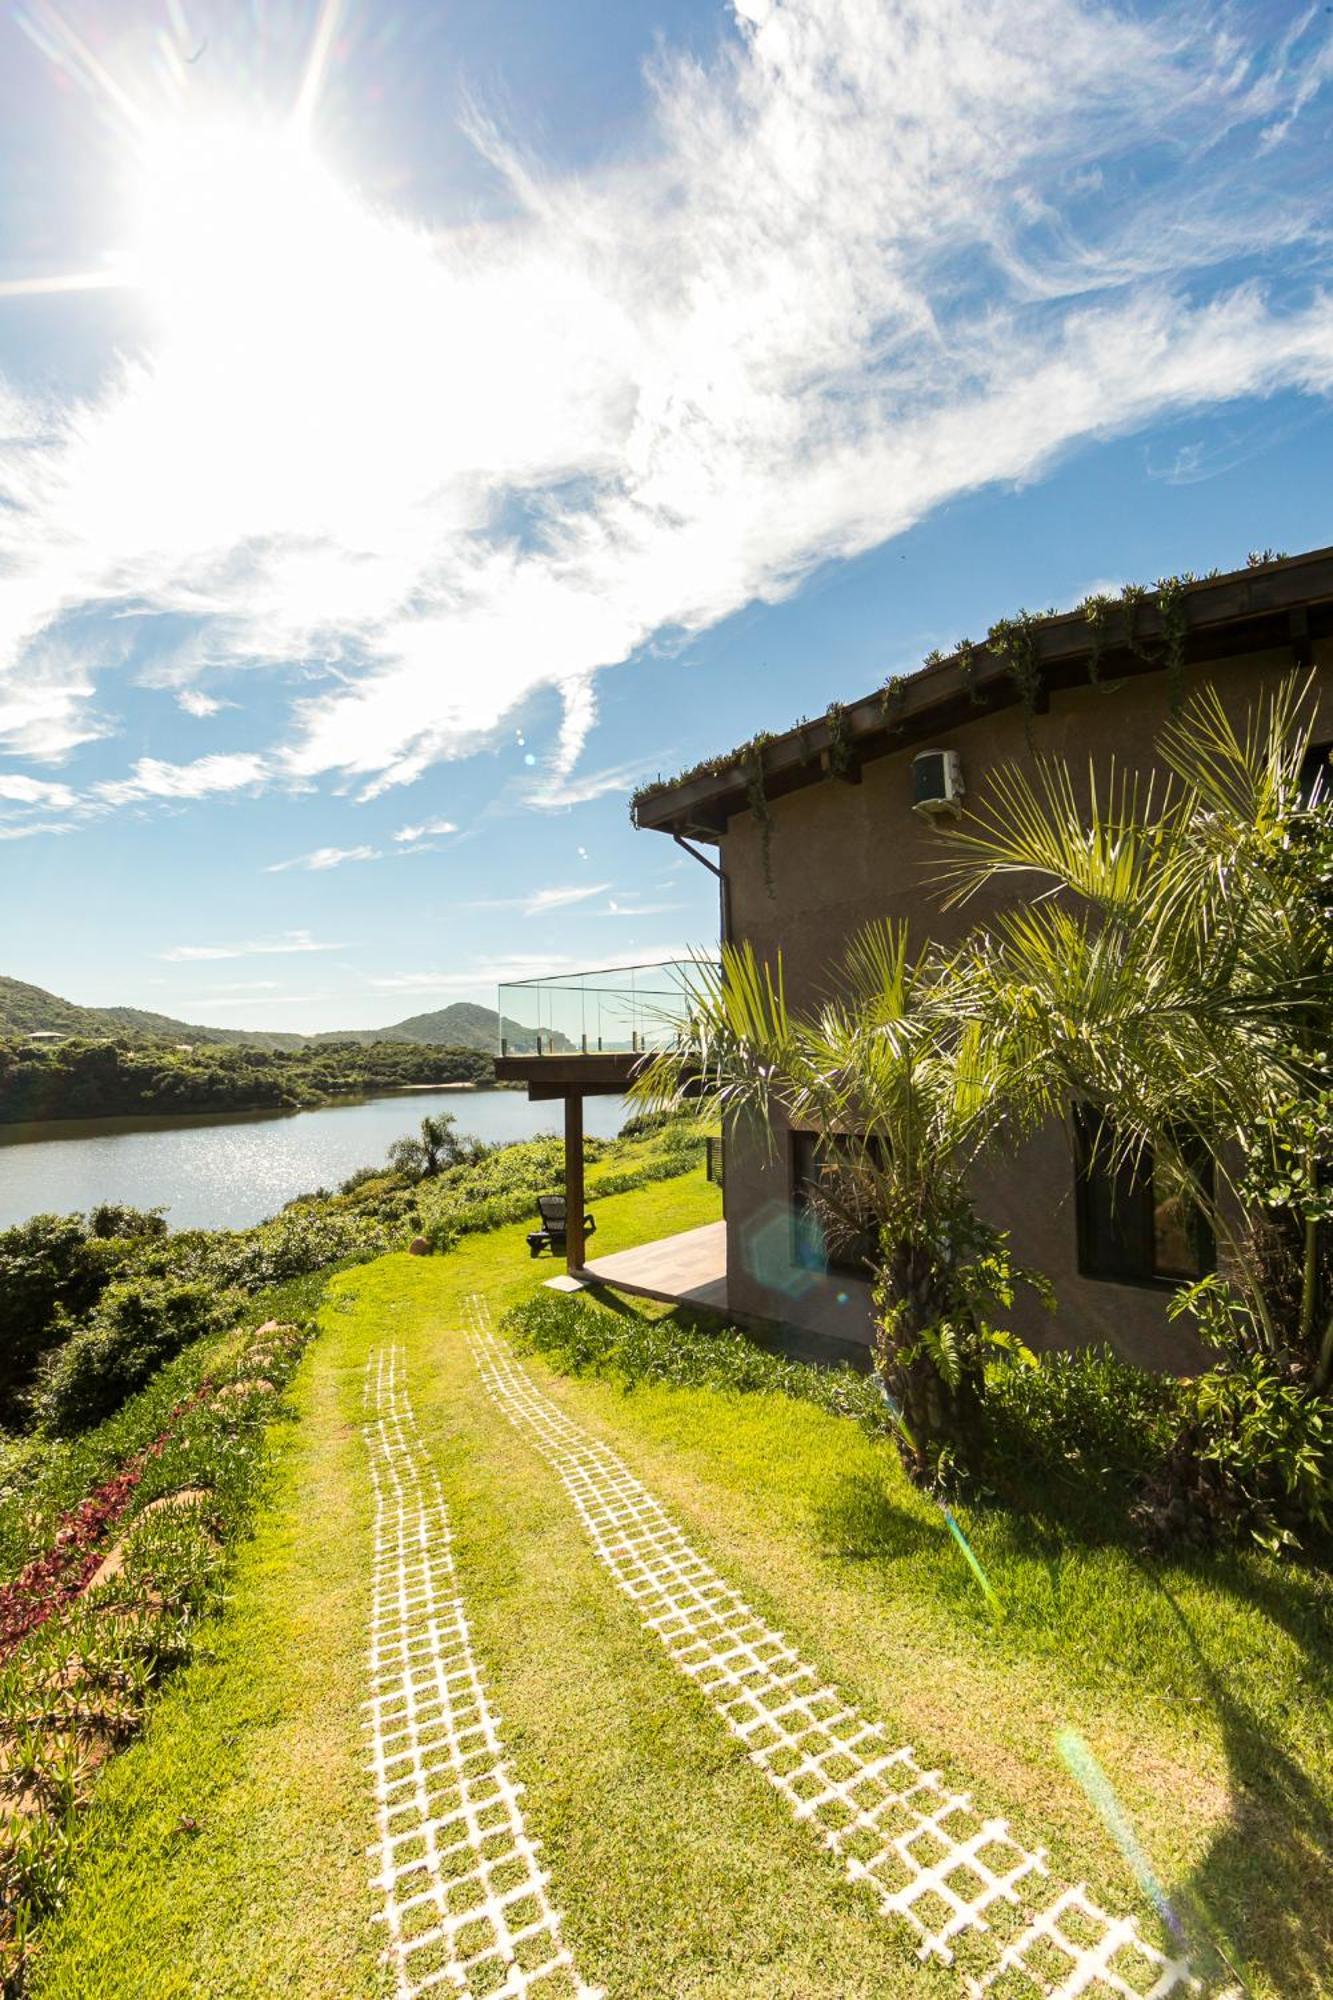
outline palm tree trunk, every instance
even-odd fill
[[[913,1482],[926,1486],[937,1484],[946,1458],[963,1471],[975,1470],[981,1463],[984,1441],[981,1370],[962,1362],[955,1380],[947,1379],[921,1338],[951,1316],[948,1294],[919,1245],[901,1244],[890,1263],[880,1295],[884,1308],[876,1359],[882,1384],[899,1414],[899,1452]]]

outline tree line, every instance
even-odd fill
[[[332,1042],[291,1050],[205,1044],[189,1046],[117,1038],[75,1039],[57,1044],[37,1044],[18,1039],[0,1040],[0,1124],[60,1118],[307,1108],[342,1098],[416,1084],[490,1084],[494,1081],[493,1059],[472,1049],[389,1042]]]

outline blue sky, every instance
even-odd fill
[[[712,878],[626,817],[629,785],[856,694],[1018,607],[1072,604],[1090,588],[1330,543],[1333,339],[1329,244],[1333,7],[1095,8],[1064,0],[744,0],[741,6],[482,0],[448,6],[30,4],[0,19],[0,969],[90,1002],[133,1002],[204,1022],[313,1029],[381,1023],[460,997],[491,999],[496,976],[670,956],[716,933]]]

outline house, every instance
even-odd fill
[[[851,935],[873,918],[906,917],[915,935],[952,939],[998,903],[1001,890],[945,913],[930,883],[941,840],[933,809],[954,789],[975,795],[990,768],[1058,752],[1077,771],[1109,760],[1150,770],[1157,732],[1184,694],[1210,681],[1237,719],[1293,667],[1315,672],[1319,735],[1333,740],[1333,550],[1326,549],[1204,579],[1180,579],[1066,614],[1006,621],[982,644],[930,662],[919,673],[636,795],[636,825],[672,837],[717,874],[722,937],[750,941],[760,958],[782,956],[789,999],[798,1006],[818,1000]],[[1063,1128],[1036,1136],[1021,1155],[989,1166],[977,1194],[987,1219],[1009,1231],[1016,1257],[1051,1279],[1060,1307],[1053,1319],[1034,1306],[1014,1324],[1036,1346],[1106,1343],[1139,1365],[1188,1370],[1201,1356],[1195,1337],[1165,1311],[1175,1285],[1197,1272],[1199,1252],[1146,1182],[1113,1191],[1092,1161],[1074,1159]],[[813,1164],[810,1134],[780,1132],[773,1148],[741,1129],[727,1134],[724,1223],[715,1232],[710,1297],[738,1317],[774,1321],[845,1340],[872,1339],[870,1292],[863,1275],[812,1259],[802,1213]],[[533,1093],[581,1104],[581,1088],[607,1089],[630,1072],[646,1033],[640,1008],[633,1049],[596,1049],[575,1037],[572,1055],[513,1059]],[[682,1249],[682,1295],[697,1295],[701,1277]],[[582,975],[584,1008],[592,981],[609,994],[621,973]],[[638,987],[684,976],[636,968]],[[591,1265],[594,1272],[629,1284],[634,1273]],[[670,1269],[665,1245],[656,1245],[656,1272]],[[570,1244],[570,1264],[582,1263],[582,1245]],[[625,1267],[645,1252],[607,1261]],[[510,988],[501,1011],[515,1012]]]

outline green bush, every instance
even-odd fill
[[[93,1307],[107,1282],[132,1258],[136,1246],[118,1237],[91,1239],[82,1215],[39,1214],[0,1233],[0,1309],[3,1313],[4,1338],[0,1345],[0,1414],[11,1419],[18,1413],[23,1392],[28,1388],[44,1355],[65,1334],[68,1318],[80,1318]]]
[[[1035,1367],[1002,1360],[987,1369],[985,1403],[991,1453],[997,1465],[1021,1477],[1032,1471],[1059,1478],[1119,1480],[1125,1493],[1160,1467],[1178,1421],[1182,1386],[1175,1378],[1150,1374],[1123,1362],[1107,1349],[1091,1348],[1070,1352],[1051,1352],[1039,1356]]]
[[[1139,1515],[1161,1540],[1182,1538],[1205,1543],[1225,1539],[1250,1539],[1274,1554],[1301,1547],[1311,1535],[1333,1529],[1333,1398],[1321,1396],[1279,1373],[1273,1361],[1255,1356],[1209,1372],[1182,1386],[1181,1420],[1162,1470],[1146,1489]]]
[[[193,1341],[218,1326],[225,1313],[214,1285],[163,1278],[143,1278],[109,1284],[85,1326],[72,1331],[44,1366],[33,1405],[40,1429],[59,1436],[77,1433],[104,1419],[166,1362]]]
[[[184,1277],[210,1281],[215,1287],[254,1292],[344,1261],[367,1260],[393,1247],[393,1233],[374,1216],[316,1206],[285,1210],[271,1221],[246,1231],[193,1232],[189,1237],[172,1239],[167,1247],[167,1266]]]

